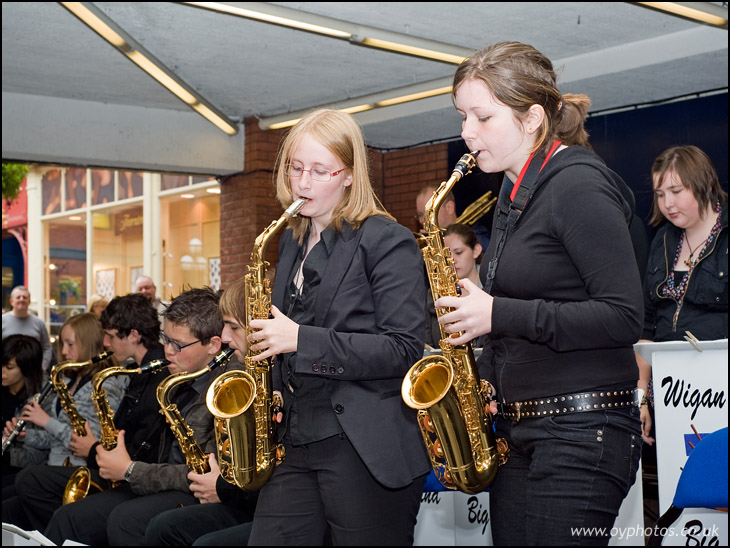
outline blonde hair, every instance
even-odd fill
[[[309,135],[335,155],[352,174],[352,183],[344,189],[343,196],[335,208],[330,223],[338,231],[342,229],[343,222],[347,222],[356,230],[364,220],[373,215],[382,215],[395,220],[385,209],[375,194],[369,175],[367,155],[361,128],[351,115],[331,109],[321,109],[306,115],[289,132],[283,141],[277,158],[275,180],[278,199],[283,208],[287,208],[293,201],[288,171],[288,166],[294,153],[305,135]],[[305,217],[298,216],[289,222],[289,226],[293,229],[295,237],[301,244],[311,221]]]
[[[72,329],[75,337],[75,345],[77,349],[77,358],[78,362],[83,362],[88,361],[95,357],[104,351],[103,338],[104,340],[104,332],[101,325],[100,319],[94,313],[82,313],[68,319],[61,327],[60,334],[67,327]],[[104,367],[112,365],[105,360],[98,363],[88,365],[78,370],[78,375],[81,377],[92,374]],[[71,374],[75,373],[71,370]]]
[[[516,118],[522,121],[532,105],[540,105],[545,113],[532,152],[546,153],[556,138],[564,144],[590,147],[584,124],[591,102],[587,95],[561,94],[556,85],[557,78],[551,61],[532,46],[517,42],[501,42],[486,47],[461,63],[454,76],[452,98],[453,100],[461,84],[468,80],[482,81],[499,101],[512,109]]]
[[[94,307],[103,307],[102,309],[109,305],[109,300],[102,296],[98,294],[94,294],[88,299],[87,306],[87,312],[94,312]]]
[[[223,292],[220,298],[219,305],[222,315],[234,318],[242,327],[246,327],[245,292],[245,277],[241,277],[235,281],[227,288]]]

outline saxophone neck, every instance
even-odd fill
[[[51,378],[54,385],[58,385],[58,382],[63,382],[60,378],[61,373],[71,369],[80,369],[86,366],[98,363],[112,356],[113,353],[105,351],[84,362],[71,362],[67,361],[54,365],[51,370]]]
[[[188,373],[178,373],[169,376],[158,385],[157,392],[157,398],[160,405],[164,408],[170,406],[172,389],[178,385],[200,377],[228,362],[235,350],[231,348],[219,351],[214,358],[205,366],[196,371]]]
[[[476,158],[480,152],[476,151],[470,153],[464,154],[456,165],[449,179],[441,183],[439,187],[425,206],[424,217],[424,229],[430,233],[439,230],[438,219],[438,213],[441,206],[451,190],[460,179],[469,174],[476,164]]]
[[[292,203],[283,213],[279,218],[271,222],[269,226],[261,233],[256,237],[251,254],[251,264],[250,271],[261,266],[264,270],[268,264],[264,258],[266,248],[271,239],[281,228],[284,224],[298,213],[307,202],[303,199],[299,199]]]

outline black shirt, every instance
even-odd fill
[[[342,432],[342,429],[333,411],[329,395],[329,384],[335,381],[309,375],[295,374],[296,352],[283,355],[280,370],[284,386],[289,388],[284,391],[285,427],[279,429],[279,437],[295,445],[300,445],[322,440]],[[304,248],[300,248],[300,255],[289,275],[288,291],[284,303],[289,318],[301,325],[314,325],[314,313],[318,289],[338,236],[334,229],[328,228],[322,232],[319,241],[304,258]],[[294,281],[295,275],[305,258],[302,270],[303,278],[302,288],[298,289]],[[308,241],[308,234],[304,241]]]

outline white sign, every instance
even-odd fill
[[[635,350],[651,363],[654,394],[659,510],[661,515],[671,505],[682,469],[693,447],[703,436],[728,426],[728,353],[727,340],[719,341],[700,341],[694,345],[687,342],[643,343],[635,345]],[[707,546],[728,544],[728,514],[707,509],[686,509],[665,536],[664,545],[698,545]]]

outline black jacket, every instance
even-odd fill
[[[415,411],[406,407],[401,397],[401,384],[408,370],[423,354],[425,288],[422,273],[423,261],[413,234],[404,227],[381,216],[371,216],[355,231],[347,223],[339,233],[317,293],[313,325],[300,325],[294,368],[297,374],[331,379],[329,398],[342,429],[373,476],[388,488],[402,488],[431,469],[416,419]],[[281,237],[272,302],[282,310],[286,289],[299,252],[299,246],[289,230]],[[274,388],[286,394],[278,366],[273,373]]]
[[[723,205],[720,215],[722,226],[719,236],[712,244],[711,251],[700,260],[691,273],[684,298],[675,322],[675,315],[679,306],[674,300],[660,296],[660,289],[668,277],[683,231],[668,221],[660,228],[652,242],[644,285],[645,318],[642,338],[655,341],[682,340],[687,329],[699,340],[712,340],[728,338],[728,210],[727,202]]]
[[[159,411],[159,405],[156,398],[156,388],[169,374],[167,368],[163,368],[154,373],[131,375],[121,403],[114,416],[115,427],[119,430],[125,429],[125,443],[127,451],[133,460],[148,462],[156,462],[158,457],[160,434],[166,426],[165,419]],[[138,367],[151,361],[165,358],[164,349],[160,344],[147,351],[141,363],[133,366]],[[90,466],[97,468],[96,459],[96,444],[89,453],[88,461]]]
[[[599,157],[583,147],[568,147],[552,157],[538,177],[533,195],[506,244],[498,264],[491,293],[494,297],[489,347],[479,360],[481,375],[496,382],[499,400],[510,402],[603,388],[634,387],[639,375],[632,347],[640,336],[643,314],[641,284],[628,226],[633,214],[633,194],[620,177],[606,167]],[[499,239],[498,220],[502,212],[496,211],[492,239],[480,272],[485,275]]]

